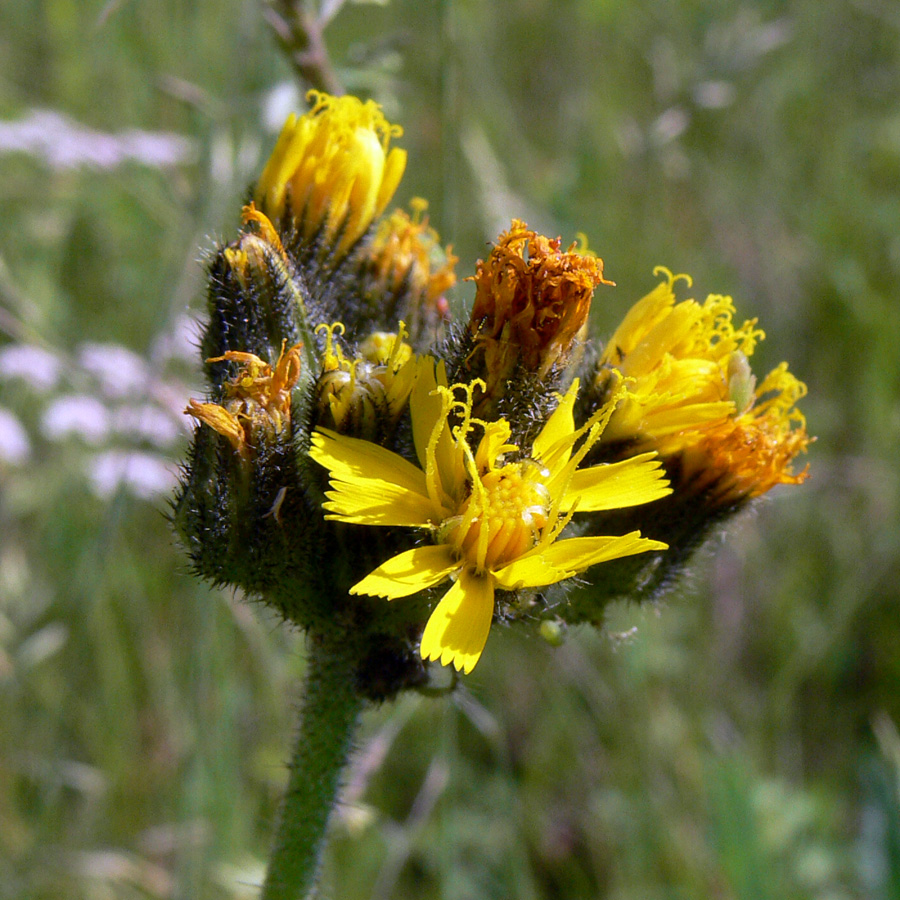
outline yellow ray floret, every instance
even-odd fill
[[[329,470],[331,478],[325,507],[327,519],[360,524],[410,527],[426,530],[433,543],[406,551],[390,559],[351,588],[351,592],[397,599],[435,586],[449,578],[453,582],[426,624],[420,650],[422,657],[469,672],[480,658],[493,617],[495,589],[539,588],[559,582],[599,562],[667,547],[636,532],[620,537],[559,538],[575,511],[587,512],[641,505],[671,493],[653,452],[622,463],[577,468],[598,439],[614,405],[610,404],[577,429],[572,415],[579,383],[574,382],[535,440],[528,456],[510,442],[510,425],[504,420],[485,422],[471,416],[475,384],[447,386],[443,368],[427,357],[418,361],[418,376],[410,400],[413,434],[419,467],[380,446],[320,428],[314,433],[311,457]]]
[[[614,413],[603,436],[605,442],[646,436],[660,443],[676,441],[672,437],[690,429],[700,429],[733,413],[735,408],[728,395],[727,373],[730,360],[737,352],[748,358],[764,333],[756,327],[756,320],[748,320],[738,327],[733,324],[734,306],[730,297],[712,295],[702,304],[692,299],[676,302],[674,286],[681,279],[690,285],[690,277],[683,275],[675,276],[665,268],[657,268],[667,278],[652,292],[633,306],[608,343],[601,358],[598,379],[602,382],[624,377],[628,386],[627,394]]]

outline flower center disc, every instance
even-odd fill
[[[459,519],[449,537],[464,559],[480,571],[495,569],[515,559],[532,548],[537,542],[549,520],[550,496],[544,482],[550,473],[534,461],[526,460],[502,466],[486,473],[472,485],[472,492],[461,507]]]

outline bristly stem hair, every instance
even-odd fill
[[[329,641],[309,635],[306,677],[294,752],[289,767],[289,783],[283,800],[275,842],[260,900],[302,900],[312,894],[320,869],[328,823],[340,785],[340,779],[352,746],[354,732],[365,702],[357,690],[355,674],[355,652],[350,642]]]

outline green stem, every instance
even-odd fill
[[[328,821],[335,802],[341,775],[350,751],[354,732],[364,702],[355,689],[355,669],[352,653],[345,647],[310,636],[305,691],[300,712],[299,732],[290,766],[290,774],[275,842],[260,900],[303,900],[310,895],[315,885],[323,852]]]

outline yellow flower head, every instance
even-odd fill
[[[643,504],[670,493],[654,453],[646,453],[623,462],[578,469],[580,463],[599,438],[612,407],[601,411],[581,428],[575,429],[573,411],[578,385],[574,383],[545,424],[527,455],[510,442],[510,425],[504,420],[485,422],[472,417],[473,384],[447,386],[442,363],[435,374],[434,361],[427,356],[418,362],[418,376],[410,401],[413,436],[419,467],[383,447],[319,428],[314,434],[311,456],[330,471],[331,481],[325,505],[327,519],[367,525],[411,527],[426,530],[432,541],[391,558],[351,588],[351,593],[376,595],[391,599],[407,596],[450,579],[454,582],[429,618],[421,641],[421,656],[469,672],[482,654],[494,612],[495,589],[539,588],[558,582],[600,562],[667,546],[634,533],[619,537],[558,538],[576,510],[590,512]]]
[[[244,458],[248,458],[255,431],[269,436],[280,433],[290,421],[291,391],[298,381],[301,369],[300,358],[301,344],[287,350],[283,347],[274,368],[254,354],[229,350],[223,356],[212,358],[206,362],[230,361],[243,364],[235,378],[224,385],[226,397],[224,404],[204,403],[191,399],[185,413],[198,419],[229,439],[236,451]]]
[[[316,385],[318,423],[344,433],[351,433],[366,437],[376,437],[382,422],[394,425],[405,408],[415,379],[416,368],[411,346],[403,340],[408,334],[402,321],[397,333],[375,332],[362,342],[358,358],[348,359],[334,336],[344,332],[343,324],[320,325],[316,331],[325,333],[326,345],[323,360],[323,372]]]
[[[409,305],[410,315],[420,315],[431,310],[442,316],[446,313],[446,302],[442,295],[456,283],[454,267],[458,259],[448,246],[446,252],[441,249],[437,232],[428,225],[427,201],[415,197],[411,203],[412,215],[398,208],[379,223],[367,252],[375,280],[381,290],[386,293],[396,293],[406,289],[412,296]],[[418,331],[418,322],[410,321],[410,327],[414,334]]]
[[[609,342],[601,359],[595,386],[602,394],[624,380],[626,391],[601,439],[605,442],[625,441],[633,449],[656,449],[664,459],[679,457],[682,481],[689,478],[694,488],[715,483],[721,503],[761,494],[777,483],[799,483],[806,474],[794,475],[789,464],[809,443],[802,414],[793,407],[807,390],[782,364],[757,387],[747,360],[764,334],[752,319],[737,327],[732,322],[735,310],[731,298],[711,294],[703,304],[691,299],[677,302],[673,287],[682,278],[690,287],[690,278],[658,268],[667,278],[631,309]]]
[[[747,411],[718,423],[700,434],[697,441],[683,450],[680,456],[680,480],[696,493],[707,492],[709,501],[718,506],[726,506],[762,495],[777,484],[801,484],[808,476],[808,465],[797,474],[793,473],[791,463],[801,452],[805,453],[812,439],[807,435],[804,417],[793,405],[806,394],[806,386],[790,373],[783,363],[768,375],[756,391]]]
[[[338,241],[335,251],[338,256],[345,254],[384,210],[395,192],[406,166],[406,151],[389,146],[391,139],[403,133],[401,127],[389,124],[375,101],[362,101],[352,96],[334,97],[318,91],[309,91],[314,107],[302,117],[290,115],[257,185],[255,196],[255,205],[284,231],[293,226],[307,241],[322,227],[328,244]]]
[[[485,369],[491,382],[508,378],[518,360],[528,369],[543,377],[557,361],[564,359],[587,321],[594,289],[600,284],[613,284],[603,277],[603,261],[592,254],[577,251],[575,243],[563,252],[560,239],[551,240],[530,230],[524,222],[514,219],[510,230],[503,233],[486,261],[479,261],[475,276],[476,294],[468,328],[476,343],[476,353],[483,352]]]

